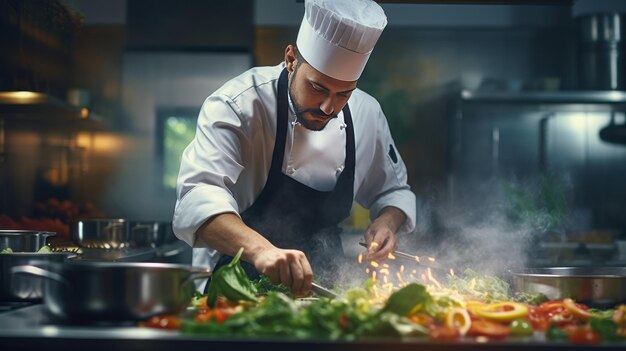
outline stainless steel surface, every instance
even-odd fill
[[[74,255],[70,253],[12,253],[8,254],[0,254],[0,302],[27,301],[40,300],[43,296],[43,280],[37,278],[14,275],[10,272],[12,268],[18,266],[36,264],[59,263],[63,262],[69,257]]]
[[[392,253],[396,257],[410,261],[421,266],[441,270],[448,270],[452,267],[445,267],[432,259],[432,261],[429,257],[412,255],[395,249]],[[359,242],[359,246],[360,245],[367,248],[367,244],[363,242]]]
[[[77,245],[87,248],[112,249],[137,248],[154,248],[164,243],[171,242],[172,238],[176,239],[171,229],[171,224],[168,222],[132,220],[118,218],[120,219],[96,219],[78,220],[71,223],[70,228],[70,235],[73,242]]]
[[[316,283],[312,283],[312,291],[317,294],[324,297],[333,298],[339,298],[339,295],[328,289]]]
[[[54,315],[67,320],[102,321],[128,321],[143,320],[157,314],[176,314],[182,312],[190,302],[194,291],[193,280],[210,276],[210,271],[183,265],[152,263],[89,262],[81,261],[73,261],[68,263],[39,267],[31,265],[14,267],[13,272],[30,274],[47,278],[44,283],[44,302],[48,310]]]
[[[56,233],[43,231],[29,230],[0,230],[0,250],[7,248],[11,248],[13,252],[37,252],[42,247],[46,245],[46,241],[48,237],[56,235]]]
[[[626,51],[624,46],[625,30],[624,22],[626,18],[625,14],[615,13],[597,13],[583,16],[577,20],[579,35],[579,71],[580,79],[579,88],[586,89],[600,89],[623,90],[626,86],[625,55]]]
[[[559,299],[570,297],[576,301],[599,307],[613,307],[618,304],[626,302],[626,267],[549,267],[547,268],[530,268],[511,272],[515,291],[534,293],[543,293],[550,299]]]
[[[626,91],[592,90],[560,91],[529,91],[519,92],[477,91],[463,90],[460,97],[465,101],[482,101],[537,102],[560,103],[626,103]]]

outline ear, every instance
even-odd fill
[[[292,46],[291,44],[286,47],[285,52],[285,56],[284,60],[288,71],[292,74],[295,70],[297,63],[297,49],[293,44]]]

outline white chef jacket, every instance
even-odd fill
[[[277,82],[285,63],[270,67],[255,67],[229,81],[206,99],[199,114],[195,138],[183,152],[177,184],[177,199],[172,226],[177,237],[194,247],[193,265],[213,268],[221,254],[196,238],[195,232],[209,218],[222,213],[241,213],[251,206],[263,190],[270,168],[276,134],[277,106]],[[354,183],[354,200],[370,211],[370,218],[374,219],[384,207],[393,206],[402,210],[407,217],[398,234],[409,232],[415,228],[416,212],[416,198],[408,185],[406,167],[398,152],[394,150],[396,158],[390,157],[390,148],[395,148],[386,119],[378,102],[365,92],[355,89],[348,101],[352,116],[356,150],[356,165]],[[321,131],[310,131],[297,123],[291,108],[283,165],[283,173],[310,187],[320,191],[332,190],[345,162],[345,128],[342,112]]]

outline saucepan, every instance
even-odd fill
[[[211,273],[208,269],[196,268],[187,265],[151,263],[100,262],[88,261],[68,261],[63,264],[30,265],[18,266],[12,269],[13,274],[28,274],[46,278],[44,282],[44,293],[43,300],[46,307],[52,314],[66,320],[93,322],[119,322],[144,320],[156,314],[178,314],[185,310],[193,297],[194,289],[193,280],[209,277]]]
[[[13,252],[37,252],[42,247],[46,245],[46,241],[48,237],[56,235],[56,233],[52,232],[32,230],[0,230],[0,250],[6,249],[10,248]]]
[[[548,267],[546,268],[528,268],[511,271],[514,289],[519,292],[536,293],[544,293],[551,301],[568,297],[591,306],[600,308],[607,307],[613,307],[620,303],[626,303],[626,267]]]
[[[171,224],[166,222],[152,221],[132,220],[119,218],[117,219],[88,219],[76,220],[70,224],[70,236],[73,242],[77,245],[84,248],[115,249],[156,247],[165,241],[169,240]]]
[[[15,275],[11,273],[12,268],[18,266],[37,264],[62,263],[75,254],[69,253],[55,253],[18,252],[14,253],[8,253],[0,254],[0,302],[21,302],[42,300],[43,294],[43,281],[37,278]]]

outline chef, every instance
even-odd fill
[[[363,236],[368,246],[365,259],[382,261],[397,244],[397,235],[412,231],[415,226],[415,197],[407,184],[407,170],[391,136],[388,124],[379,104],[372,96],[357,88],[357,82],[379,37],[387,23],[384,10],[372,0],[305,0],[305,13],[295,45],[287,45],[283,62],[276,66],[253,68],[226,83],[205,100],[198,117],[196,135],[182,155],[173,225],[176,235],[193,247],[193,265],[216,269],[228,263],[240,248],[244,249],[242,257],[244,268],[252,279],[264,274],[274,283],[282,283],[298,294],[308,294],[314,273],[319,277],[333,277],[343,254],[338,223],[349,217],[353,200],[370,210],[371,223]]]

